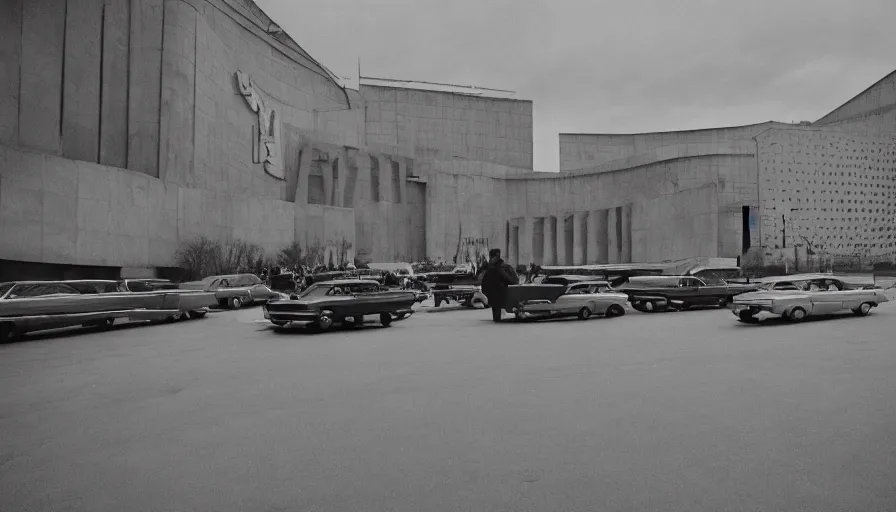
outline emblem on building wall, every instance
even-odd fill
[[[243,97],[252,111],[257,114],[257,128],[253,142],[253,162],[263,164],[266,173],[280,180],[285,180],[285,175],[281,160],[281,150],[279,146],[280,132],[280,125],[277,119],[277,114],[275,110],[269,107],[265,100],[265,95],[256,85],[252,79],[244,72],[237,71],[236,76],[239,92]]]

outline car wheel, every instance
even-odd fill
[[[871,303],[865,302],[860,305],[859,307],[852,310],[855,315],[860,316],[865,316],[869,314],[873,306]]]
[[[655,304],[651,301],[647,301],[643,303],[644,311],[649,312],[654,312],[656,308]]]
[[[609,306],[606,312],[606,317],[617,317],[625,315],[625,309],[621,306],[617,304],[612,304],[614,305]]]
[[[803,321],[807,315],[807,312],[803,308],[797,307],[793,309],[788,313],[787,318],[790,322],[797,323]]]
[[[0,344],[8,343],[12,341],[15,335],[15,326],[11,323],[0,323]]]
[[[229,300],[229,304],[232,309],[238,309],[243,305],[243,301],[238,297],[234,297]]]
[[[581,308],[578,313],[578,318],[581,320],[587,320],[592,315],[591,310],[589,307],[585,306],[585,307]]]
[[[477,298],[473,299],[471,304],[473,308],[478,309],[484,309],[486,306],[484,302],[481,299]]]
[[[192,318],[196,319],[205,317],[207,313],[206,311],[192,311],[190,312],[191,318]]]
[[[738,315],[739,321],[746,323],[758,323],[760,319],[758,319],[751,314],[750,311],[744,310],[746,311],[741,311]]]
[[[334,322],[332,317],[328,315],[321,315],[315,323],[315,327],[321,330],[326,330],[332,327]]]
[[[646,311],[642,303],[638,301],[633,301],[635,302],[631,302],[632,308],[640,312],[646,312]]]
[[[380,321],[384,328],[390,326],[391,322],[392,322],[392,318],[391,314],[387,313],[382,313],[380,316]]]
[[[278,327],[282,327],[286,325],[287,325],[288,322],[284,321],[271,321],[273,325],[274,325]]]

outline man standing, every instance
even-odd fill
[[[492,249],[489,253],[489,260],[482,278],[482,291],[487,297],[492,310],[493,320],[500,323],[503,315],[503,307],[507,299],[508,286],[518,284],[519,279],[514,269],[502,260],[500,249]]]

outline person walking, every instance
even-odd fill
[[[507,298],[508,286],[519,284],[519,278],[513,267],[505,263],[501,256],[500,249],[492,249],[489,253],[489,260],[482,278],[482,291],[486,296],[492,311],[493,321],[500,322],[503,316],[503,308]]]

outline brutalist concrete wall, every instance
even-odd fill
[[[666,260],[703,256],[714,256],[718,254],[719,216],[719,194],[715,183],[709,183],[700,187],[633,203],[632,226],[632,260],[636,262],[658,262]]]
[[[770,130],[758,136],[759,184],[762,246],[768,249],[804,247],[809,254],[834,260],[861,260],[867,264],[894,260],[896,256],[896,138],[892,133],[869,137],[831,130],[791,128]]]
[[[366,148],[363,101],[359,94],[343,90],[287,36],[268,34],[269,20],[248,0],[144,0],[138,3],[73,0],[67,3],[13,0],[2,3],[0,59],[4,94],[0,95],[0,257],[33,262],[136,267],[171,265],[178,244],[200,234],[219,239],[240,238],[263,246],[271,256],[291,241],[328,246],[355,242],[356,231],[364,231],[367,240],[383,241],[377,251],[419,254],[423,241],[419,226],[425,216],[418,192],[407,193],[403,183],[414,161],[388,147]],[[374,207],[369,199],[370,176],[349,163],[357,153],[398,164],[382,176],[383,204]],[[309,179],[314,166],[321,169],[321,198],[311,198]],[[372,229],[356,230],[355,207],[363,212],[359,225]],[[62,45],[66,33],[80,44]],[[363,224],[372,218],[385,219],[381,224]],[[242,89],[236,73],[243,72]]]
[[[756,135],[773,126],[791,126],[781,123],[768,122],[753,125],[672,132],[662,132],[638,134],[560,134],[560,171],[573,171],[593,168],[616,161],[635,158],[639,156],[658,152],[687,154],[694,151],[687,146],[740,141],[749,141]]]
[[[814,126],[822,126],[852,121],[858,119],[878,116],[882,116],[885,121],[894,121],[895,117],[892,112],[896,106],[896,71],[888,75],[858,95],[814,123]],[[892,131],[895,126],[891,124],[887,130]]]
[[[367,104],[366,131],[369,142],[389,145],[412,150],[420,173],[429,174],[431,161],[455,158],[492,163],[522,169],[533,169],[532,135],[533,131],[532,102],[527,101],[482,97],[445,92],[363,85],[360,90]]]

